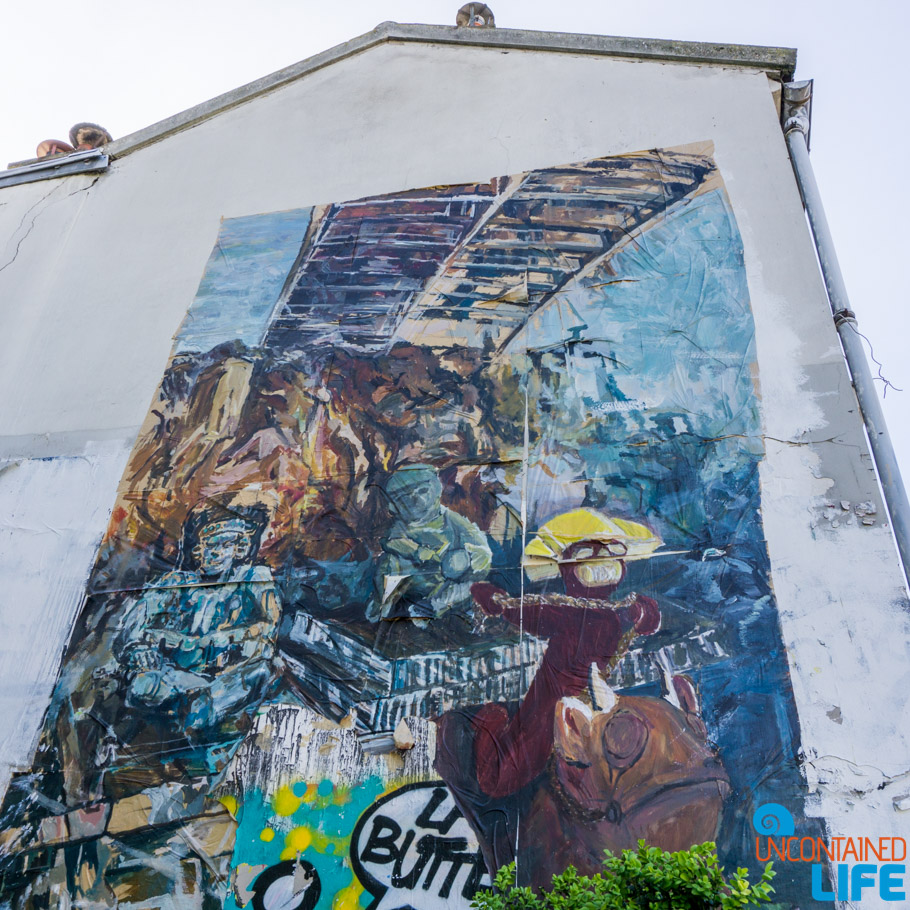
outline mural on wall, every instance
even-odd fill
[[[752,322],[740,236],[708,144],[582,162],[495,179],[225,221],[123,479],[68,647],[30,771],[14,776],[2,807],[2,897],[13,907],[69,906],[67,899],[121,907],[381,908],[464,908],[497,868],[517,856],[520,880],[539,886],[570,863],[587,872],[599,870],[603,851],[633,847],[640,837],[671,850],[714,839],[725,862],[749,864],[752,808],[766,802],[801,804],[795,717],[762,531],[758,471],[763,452]],[[776,879],[780,899],[794,896],[785,872]]]

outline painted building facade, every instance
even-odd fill
[[[646,840],[672,850],[714,839],[723,862],[758,869],[757,834],[818,840],[906,838],[908,774],[907,595],[780,130],[780,90],[795,65],[792,52],[388,24],[360,39],[113,144],[95,172],[1,188],[4,406],[0,434],[5,646],[2,665],[4,798],[0,812],[0,895],[10,907],[462,908],[502,864],[517,858],[519,879],[539,886],[568,864],[596,872],[602,855]],[[813,905],[810,863],[780,862],[775,887],[782,906]]]

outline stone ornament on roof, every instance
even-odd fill
[[[456,25],[460,27],[487,28],[495,28],[495,17],[490,7],[485,4],[479,3],[467,3],[459,9],[456,18]]]
[[[98,124],[86,122],[81,122],[74,125],[69,132],[69,143],[58,139],[48,139],[41,142],[36,149],[36,158],[40,159],[67,155],[77,151],[83,151],[100,148],[113,141],[109,132]]]
[[[113,141],[109,132],[98,124],[86,122],[81,122],[74,125],[69,132],[70,141],[75,149],[80,150],[99,148]]]

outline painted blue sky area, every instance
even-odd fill
[[[741,240],[724,191],[715,189],[685,201],[649,229],[633,237],[597,267],[571,283],[529,319],[524,331],[512,341],[512,351],[541,351],[541,370],[532,378],[530,403],[540,434],[532,446],[529,479],[531,521],[538,523],[568,509],[590,504],[638,520],[643,519],[673,547],[757,545],[762,533],[757,521],[738,522],[754,510],[755,463],[764,454],[755,377],[754,331]]]
[[[174,353],[206,351],[225,341],[240,340],[250,346],[259,345],[278,296],[298,254],[311,218],[312,207],[282,212],[223,220],[217,243],[209,258],[197,294],[175,339]]]
[[[575,420],[593,412],[614,425],[617,438],[624,438],[672,414],[681,418],[676,430],[711,437],[736,434],[751,438],[761,432],[754,381],[754,331],[740,237],[724,192],[718,189],[688,200],[614,254],[603,266],[570,285],[530,319],[524,333],[515,339],[512,349],[565,350],[577,397]]]

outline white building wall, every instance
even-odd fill
[[[17,632],[4,641],[0,691],[30,693],[18,708],[2,713],[3,761],[24,767],[30,758],[62,633],[77,610],[92,548],[104,530],[123,463],[166,365],[174,334],[193,296],[222,219],[432,185],[489,180],[493,176],[597,157],[710,140],[743,238],[756,333],[767,457],[762,468],[762,509],[800,721],[807,779],[831,835],[908,835],[906,800],[910,785],[910,620],[903,582],[784,143],[770,80],[762,72],[559,53],[388,43],[334,64],[301,80],[113,161],[107,173],[14,186],[0,191],[0,455],[42,484],[41,457],[68,456],[52,484],[54,509],[45,497],[25,498],[13,471],[0,479],[18,505],[1,520],[13,557],[2,560],[13,577],[24,560],[31,584],[4,582],[0,599],[4,626]],[[36,527],[51,528],[56,543],[46,548]],[[46,635],[49,603],[54,604],[54,635]],[[54,565],[53,581],[40,570],[42,559]]]

